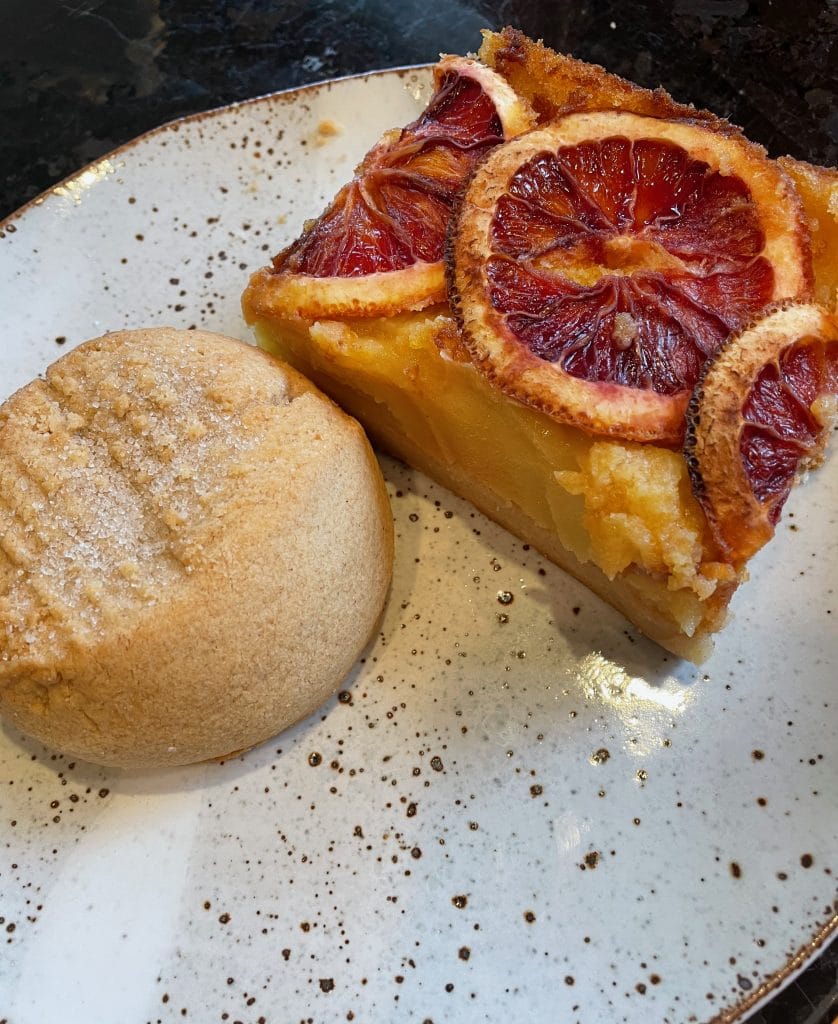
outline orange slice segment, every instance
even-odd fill
[[[300,238],[273,259],[273,266],[256,274],[243,301],[253,314],[310,318],[390,315],[396,312],[420,308],[445,299],[443,247],[452,207],[472,169],[488,150],[515,134],[531,128],[536,120],[526,101],[519,99],[501,76],[474,60],[451,56],[442,59],[434,70],[435,91],[424,113],[404,129],[391,131],[368,153],[351,182],[344,186],[324,213],[308,226]]]
[[[595,433],[674,445],[683,439],[685,405],[707,358],[760,310],[779,299],[808,296],[812,287],[809,239],[799,200],[785,174],[751,143],[706,124],[661,120],[615,111],[571,115],[496,148],[475,173],[465,193],[449,245],[452,298],[475,363],[507,392],[559,419]]]
[[[775,309],[726,343],[707,366],[689,404],[685,452],[694,490],[719,544],[735,565],[743,563],[772,537],[783,506],[798,475],[821,460],[829,427],[838,410],[838,320],[813,304],[792,304]]]

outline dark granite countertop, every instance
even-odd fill
[[[595,62],[647,86],[662,85],[675,95],[733,119],[774,155],[787,153],[819,163],[838,163],[838,106],[835,101],[838,60],[838,5],[832,0],[686,0],[585,4],[545,0],[404,0],[396,7],[384,0],[88,0],[72,4],[50,0],[3,0],[0,37],[0,216],[121,142],[174,117],[280,89],[348,73],[435,60],[440,48],[461,53],[477,47],[480,27],[514,24],[558,49]]]
[[[662,85],[677,97],[731,118],[774,155],[788,154],[819,163],[838,163],[838,3],[834,0],[662,0],[584,3],[555,0],[356,0],[173,0],[4,0],[0,14],[0,211],[2,217],[87,162],[140,133],[172,118],[256,95],[348,73],[435,60],[440,49],[463,53],[478,46],[480,27],[513,24],[555,48],[595,62],[647,86]],[[837,942],[753,1020],[758,1024],[833,1024],[838,1018],[838,946]]]

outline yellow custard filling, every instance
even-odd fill
[[[718,629],[736,577],[730,566],[717,561],[705,518],[691,491],[686,465],[681,453],[650,445],[599,439],[509,398],[486,380],[468,360],[446,306],[423,312],[351,321],[259,320],[255,325],[259,344],[301,370],[361,421],[377,445],[415,466],[463,496],[592,586],[667,646],[679,647],[671,637]],[[634,597],[650,607],[642,614],[629,607]],[[593,566],[603,575],[598,581],[582,568]],[[610,581],[624,584],[615,592]],[[657,624],[648,629],[649,615]]]

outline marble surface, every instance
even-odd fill
[[[84,164],[142,132],[175,117],[257,95],[347,73],[434,60],[439,50],[465,52],[478,46],[480,27],[512,23],[556,48],[599,63],[646,86],[663,85],[676,96],[728,116],[775,155],[786,153],[818,163],[838,163],[838,105],[835,101],[838,72],[838,3],[812,0],[685,0],[586,4],[517,0],[405,0],[398,4],[381,0],[82,0],[75,2],[3,0],[0,24],[0,217],[5,215]],[[758,1024],[832,1024],[838,1017],[838,942],[753,1020]]]
[[[836,103],[838,4],[813,0],[686,0],[585,4],[523,0],[405,0],[397,4],[383,0],[208,0],[81,0],[77,2],[3,0],[0,37],[0,216],[5,214],[88,161],[141,132],[180,115],[320,79],[376,68],[431,61],[442,48],[459,53],[477,47],[480,27],[514,24],[561,50],[600,63],[647,86],[663,85],[674,94],[729,117],[776,155],[785,153],[832,165],[838,160],[838,107]]]

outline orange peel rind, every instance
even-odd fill
[[[725,338],[767,304],[787,298],[809,298],[812,286],[809,236],[799,200],[786,175],[756,145],[704,122],[668,121],[617,111],[571,114],[495,148],[473,174],[448,237],[448,269],[450,297],[475,364],[506,393],[559,419],[596,434],[670,445],[682,443],[686,404],[705,359]],[[712,338],[693,341],[688,372],[660,391],[653,365],[644,384],[628,384],[596,366],[587,372],[604,375],[590,380],[560,365],[570,347],[580,347],[565,323],[542,331],[559,355],[546,358],[522,339],[531,325],[576,301],[589,303],[585,316],[601,316],[597,301],[611,318],[608,344],[621,351],[632,346],[637,323],[652,309],[661,322],[677,326],[679,309],[713,325]],[[648,201],[641,174],[664,158],[697,181],[705,174],[708,189],[729,190],[720,201],[728,235],[737,242],[750,231],[746,244],[759,249],[741,257],[742,280],[726,274],[731,264],[724,235],[711,252],[696,251],[696,244],[678,235],[680,210],[638,229],[638,206]],[[619,157],[637,176],[634,192],[621,184],[623,207],[615,213],[613,196],[602,196],[602,174],[591,173],[571,205],[565,193],[577,187],[573,170],[595,157],[603,168],[620,147],[634,155]],[[723,317],[698,293],[698,286],[709,279],[728,307]],[[640,316],[614,312],[626,288],[638,291]],[[673,280],[687,297],[668,307]],[[754,307],[754,267],[764,292]],[[652,351],[644,352],[637,342],[637,364],[649,363]],[[704,244],[712,232],[693,214]],[[555,175],[550,160],[568,161]],[[663,281],[660,300],[654,296],[655,281]],[[511,210],[512,229],[502,219]],[[743,294],[731,295],[732,280]],[[603,152],[589,156],[594,145]],[[582,321],[580,338],[589,325]]]
[[[783,505],[797,477],[822,460],[829,427],[838,407],[838,320],[813,303],[777,305],[733,338],[709,361],[689,403],[684,451],[693,487],[719,546],[733,564],[741,566],[772,537]]]
[[[298,317],[306,319],[385,316],[405,311],[415,311],[446,300],[442,247],[453,203],[479,156],[489,147],[532,127],[536,119],[527,102],[516,95],[501,76],[476,60],[457,56],[444,56],[434,69],[435,92],[422,116],[404,129],[389,131],[364,159],[353,177],[319,218],[309,224],[298,239],[274,258],[272,267],[255,273],[242,299],[248,320],[261,316]],[[435,112],[443,108],[453,83],[476,83],[479,96],[489,99],[490,127],[482,138],[479,125],[446,122],[444,113],[435,121]],[[358,267],[335,266],[334,252],[353,248],[353,233],[360,222],[364,235]],[[384,236],[380,254],[375,249]]]

